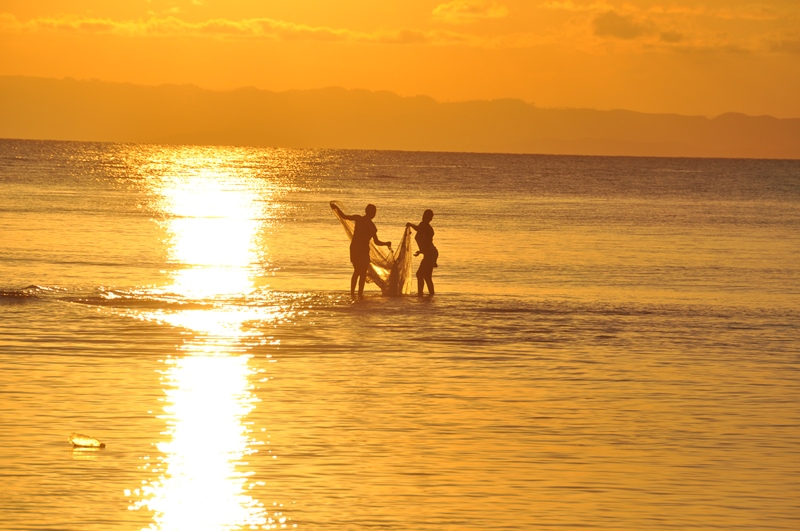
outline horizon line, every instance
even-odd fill
[[[589,154],[547,153],[476,151],[405,149],[340,148],[324,147],[261,146],[255,145],[229,144],[198,144],[175,142],[147,142],[123,141],[84,140],[0,137],[0,142],[46,142],[67,143],[158,146],[190,147],[229,148],[240,148],[274,150],[313,151],[340,151],[373,152],[416,153],[441,154],[485,155],[537,157],[620,158],[644,159],[648,158],[665,159],[685,159],[755,161],[777,161],[800,162],[800,159],[773,157],[732,157],[692,155],[679,156],[661,155],[623,155]]]

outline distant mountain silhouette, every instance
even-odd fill
[[[230,91],[212,91],[186,85],[143,86],[96,81],[63,80],[0,76],[0,137],[11,138],[217,145],[527,153],[603,155],[781,158],[800,159],[800,119],[779,119],[767,116],[754,117],[731,113],[712,118],[666,114],[648,114],[622,110],[542,109],[518,100],[504,100],[440,103],[428,97],[401,97],[391,93],[333,88],[275,93],[248,87]]]

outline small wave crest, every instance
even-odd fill
[[[0,289],[0,304],[9,304],[29,302],[39,300],[45,295],[51,293],[58,293],[66,290],[62,288],[41,286],[32,284],[25,287],[16,289]]]
[[[188,298],[182,295],[155,289],[117,289],[99,288],[91,292],[58,297],[59,300],[73,303],[114,308],[136,310],[177,311],[218,309],[222,307],[233,308],[263,307],[294,308],[310,305],[314,302],[319,305],[318,297],[308,293],[293,293],[264,290],[232,297],[217,297],[201,299]]]
[[[206,309],[213,306],[213,302],[200,300],[189,300],[164,294],[155,294],[142,291],[136,291],[108,290],[103,289],[93,294],[63,297],[62,301],[88,305],[125,309],[154,310],[187,310]]]
[[[32,299],[36,299],[39,297],[34,293],[27,292],[23,290],[0,290],[0,304],[5,303],[24,302]]]

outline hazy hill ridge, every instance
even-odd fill
[[[505,100],[440,103],[428,97],[401,97],[391,93],[332,88],[278,93],[250,88],[227,91],[212,91],[186,85],[141,86],[117,83],[0,76],[0,137],[7,138],[294,147],[569,154],[784,158],[800,159],[800,120],[727,114],[710,119],[706,117],[640,113],[620,110],[544,109],[516,100]]]

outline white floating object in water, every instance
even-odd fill
[[[70,443],[72,443],[73,447],[98,448],[105,448],[106,445],[95,438],[94,437],[77,433],[72,433],[68,439]]]

